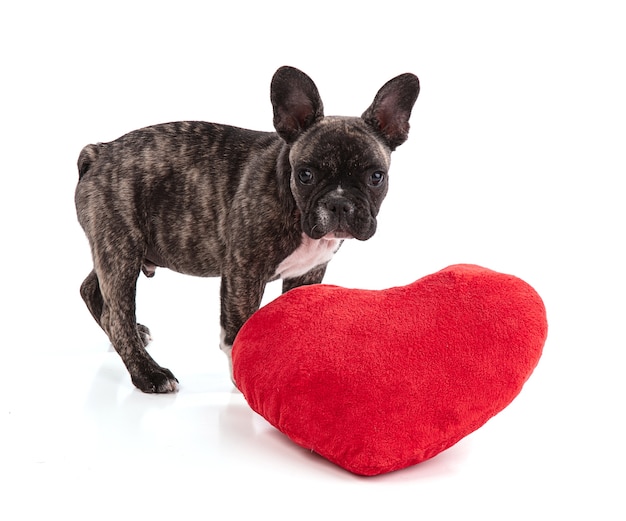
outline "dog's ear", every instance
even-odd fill
[[[409,72],[396,77],[387,82],[378,92],[369,108],[363,113],[362,117],[365,121],[382,135],[392,151],[407,140],[410,125],[409,120],[413,106],[419,94],[420,86],[418,78]]]
[[[272,78],[270,95],[274,113],[274,127],[285,142],[292,143],[300,133],[308,128],[323,117],[323,105],[317,88],[311,79],[305,74],[296,68],[285,66],[278,69]]]

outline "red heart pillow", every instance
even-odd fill
[[[359,475],[374,475],[407,467],[433,457],[475,430],[513,401],[539,361],[547,333],[545,308],[539,295],[523,280],[473,265],[455,265],[405,286],[380,291],[347,289],[328,285],[303,286],[286,293],[254,314],[239,332],[232,350],[235,382],[252,408],[296,443]]]

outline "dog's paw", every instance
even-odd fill
[[[220,343],[220,348],[227,358],[228,361],[230,376],[233,384],[237,389],[237,385],[234,378],[233,374],[232,351],[232,345],[225,342],[224,337],[225,339],[224,331],[222,331],[222,337]]]
[[[171,371],[165,368],[157,367],[159,368],[151,369],[141,374],[132,375],[132,382],[138,389],[145,393],[170,393],[178,391],[178,381],[172,373]]]
[[[145,347],[150,343],[152,339],[149,328],[148,327],[138,323],[137,326],[137,330],[143,345]]]

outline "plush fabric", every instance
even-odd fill
[[[255,313],[239,332],[232,351],[235,382],[252,408],[296,443],[359,475],[374,475],[404,468],[432,457],[458,442],[508,405],[515,398],[539,361],[548,331],[544,304],[533,288],[518,278],[472,265],[455,265],[403,287],[380,290],[347,289],[328,285],[304,286],[288,292]]]

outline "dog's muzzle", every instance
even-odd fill
[[[368,239],[374,234],[376,227],[376,221],[372,216],[366,204],[359,204],[344,196],[335,193],[331,193],[319,199],[308,218],[308,226],[304,226],[305,233],[314,239],[329,237],[340,239],[355,238],[362,240]]]

